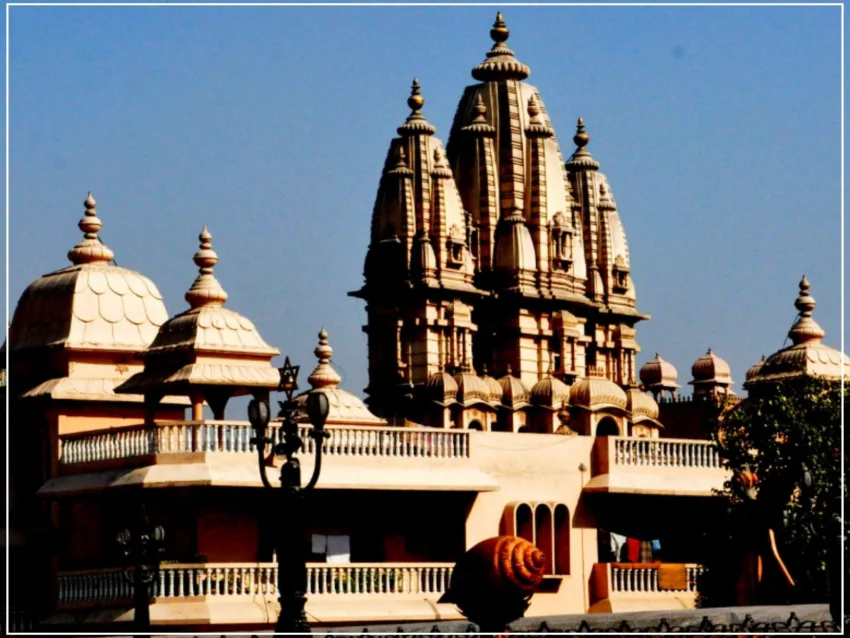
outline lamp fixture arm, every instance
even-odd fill
[[[254,439],[257,450],[259,471],[263,487],[269,489],[273,489],[265,470],[264,459],[263,455],[265,450],[265,444],[270,441],[264,436]]]
[[[330,434],[324,430],[317,430],[314,428],[309,432],[309,436],[314,439],[316,448],[316,457],[312,475],[310,481],[303,489],[306,491],[312,490],[316,485],[321,469],[321,464],[323,449],[323,442],[325,438],[329,438]]]

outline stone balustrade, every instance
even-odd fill
[[[703,568],[694,564],[685,564],[686,574],[685,588],[680,590],[660,589],[659,584],[659,564],[643,564],[607,563],[609,591],[611,594],[622,593],[657,593],[661,594],[679,592],[686,592],[697,593],[696,578]]]
[[[704,468],[721,469],[722,467],[718,451],[712,442],[683,439],[653,439],[630,437],[609,437],[614,446],[612,458],[614,465],[677,468]]]
[[[449,563],[366,563],[339,565],[314,562],[307,567],[307,596],[368,594],[438,598],[448,587],[453,565]],[[277,595],[277,565],[273,563],[235,564],[208,564],[163,564],[151,587],[153,598],[166,599],[196,597]],[[66,572],[58,574],[58,602],[60,606],[82,603],[127,601],[132,599],[132,586],[121,569],[107,569],[98,571]]]
[[[88,463],[160,454],[195,453],[257,453],[251,441],[254,434],[249,422],[231,421],[182,421],[159,423],[153,426],[143,425],[66,435],[60,438],[60,464]],[[323,442],[323,454],[331,456],[358,456],[429,458],[469,458],[469,433],[464,431],[441,430],[432,428],[406,428],[363,426],[329,426],[325,429],[331,436]],[[315,455],[316,441],[306,435],[313,426],[299,425],[299,431],[305,443],[304,454]],[[275,443],[283,439],[283,433],[279,423],[272,423],[269,429],[269,436]]]

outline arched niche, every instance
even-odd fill
[[[554,566],[553,525],[552,512],[548,504],[538,504],[535,509],[535,522],[536,532],[535,544],[543,553],[545,557],[545,574],[550,574],[554,573]]]
[[[554,574],[565,575],[570,574],[570,517],[568,508],[563,504],[557,504],[554,509]]]
[[[615,419],[609,416],[604,416],[597,424],[595,432],[596,436],[620,436],[620,429]]]

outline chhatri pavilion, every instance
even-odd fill
[[[526,616],[694,607],[701,549],[692,542],[728,475],[699,423],[717,401],[735,400],[731,367],[711,349],[692,364],[691,396],[682,396],[677,369],[658,355],[637,371],[638,326],[650,317],[639,310],[624,222],[601,163],[592,154],[590,133],[580,116],[571,142],[562,147],[539,90],[526,82],[531,71],[507,45],[510,33],[500,13],[489,34],[494,43],[464,89],[445,146],[426,116],[424,89],[416,79],[388,149],[372,214],[363,285],[352,294],[366,303],[369,383],[364,400],[347,390],[333,365],[332,335],[317,327],[316,365],[295,404],[303,407],[310,392],[326,393],[330,406],[322,472],[312,499],[306,612],[313,626],[462,618],[455,606],[438,602],[460,554],[483,539],[506,533],[526,538],[546,554],[546,574]],[[98,238],[102,223],[117,223],[88,196],[78,225],[84,236],[68,253],[69,266],[47,254],[44,268],[60,267],[30,284],[15,307],[0,386],[9,399],[11,463],[9,550],[12,608],[35,613],[44,627],[77,631],[122,631],[133,618],[132,589],[124,578],[115,534],[143,511],[166,531],[162,564],[152,587],[151,619],[158,631],[270,630],[278,616],[273,539],[275,526],[288,524],[267,506],[246,416],[227,411],[229,399],[243,394],[268,400],[279,387],[278,348],[266,343],[251,320],[226,304],[227,262],[233,255],[217,255],[209,229],[200,233],[194,282],[187,254],[174,258],[174,270],[186,279],[185,307],[170,315],[155,284],[143,274],[114,265],[114,253]],[[826,345],[806,278],[800,284],[790,345],[749,369],[744,387],[750,394],[774,381],[807,374],[836,379],[850,372],[850,358]],[[305,477],[310,477],[316,450],[311,442],[299,453]],[[274,482],[282,460],[269,456],[265,470]]]

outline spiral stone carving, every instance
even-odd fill
[[[545,572],[545,557],[542,551],[524,539],[508,536],[499,536],[482,541],[466,552],[457,563],[454,569],[449,589],[439,602],[455,603],[463,614],[483,631],[501,632],[511,622],[523,616],[537,587],[542,580]]]

